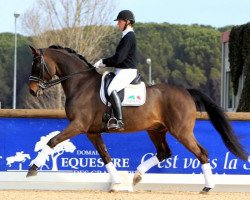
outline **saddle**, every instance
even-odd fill
[[[141,77],[139,73],[136,78],[125,88],[122,90],[118,92],[119,97],[120,97],[122,107],[123,106],[140,106],[144,104],[146,100],[146,87],[144,82],[142,80],[141,82]],[[110,106],[108,92],[107,94],[107,90],[111,82],[115,76],[116,75],[112,72],[105,72],[102,77],[102,81],[100,91],[100,97],[103,103],[106,105]]]
[[[141,77],[139,73],[134,80],[127,87],[117,93],[121,101],[121,105],[122,107],[127,106],[140,106],[144,104],[146,100],[146,88],[145,83],[141,81]],[[100,91],[100,97],[102,101],[106,106],[106,110],[103,115],[102,122],[103,122],[104,130],[107,130],[107,125],[111,119],[115,119],[114,116],[113,112],[107,91],[108,88],[115,75],[113,72],[105,72],[102,77],[102,81]]]

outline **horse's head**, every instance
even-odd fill
[[[52,79],[56,72],[55,68],[52,67],[53,65],[52,61],[45,56],[44,49],[36,49],[31,46],[29,46],[32,51],[33,57],[31,74],[29,78],[29,89],[30,93],[34,96],[39,96],[39,95],[42,91],[42,90],[46,88],[46,83],[50,80]]]
[[[58,45],[52,45],[47,48],[43,49],[36,49],[30,46],[31,51],[32,49],[33,58],[31,74],[29,78],[29,87],[30,93],[34,96],[38,96],[42,91],[44,89],[48,88],[64,81],[74,76],[81,74],[87,76],[91,75],[92,78],[93,73],[86,73],[94,70],[95,69],[83,56],[78,54],[73,50],[69,48],[64,48]],[[55,74],[60,78],[53,80],[51,80]],[[77,76],[80,77],[82,76]]]

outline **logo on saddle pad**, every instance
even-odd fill
[[[122,105],[123,106],[140,106],[144,104],[146,100],[146,90],[145,83],[141,81],[139,84],[131,84],[127,86],[127,87],[123,89],[125,90],[118,92],[123,94],[119,95],[121,99]],[[110,72],[105,72],[102,77],[102,80],[100,92],[100,97],[103,103],[106,104],[107,102],[105,94],[108,86],[111,81],[113,77],[107,80],[107,76],[110,76]],[[110,105],[110,103],[107,104]]]

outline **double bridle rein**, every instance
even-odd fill
[[[93,66],[88,63],[90,66],[90,68],[74,73],[71,74],[54,80],[47,81],[47,82],[43,80],[45,72],[52,78],[53,77],[50,73],[46,63],[45,64],[44,55],[44,49],[39,49],[40,51],[40,56],[37,56],[33,58],[33,62],[38,58],[40,58],[40,70],[39,77],[34,76],[30,76],[29,79],[29,81],[32,81],[37,82],[39,87],[43,89],[45,89],[49,88],[66,80],[78,74],[79,74],[95,69]]]

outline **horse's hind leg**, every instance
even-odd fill
[[[177,138],[175,134],[175,136],[188,150],[194,154],[201,163],[202,173],[203,171],[205,182],[205,186],[201,192],[202,193],[206,193],[213,188],[214,188],[215,185],[212,178],[212,172],[210,164],[208,158],[208,154],[206,150],[199,144],[194,136],[193,132],[183,132],[183,134]]]
[[[154,144],[156,148],[157,152],[157,154],[156,155],[141,163],[138,167],[133,179],[133,184],[135,185],[141,181],[143,174],[145,174],[149,169],[158,164],[162,161],[171,156],[171,151],[166,141],[166,134],[167,130],[163,129],[164,130],[156,131],[157,130],[151,131],[147,131],[151,140]]]

